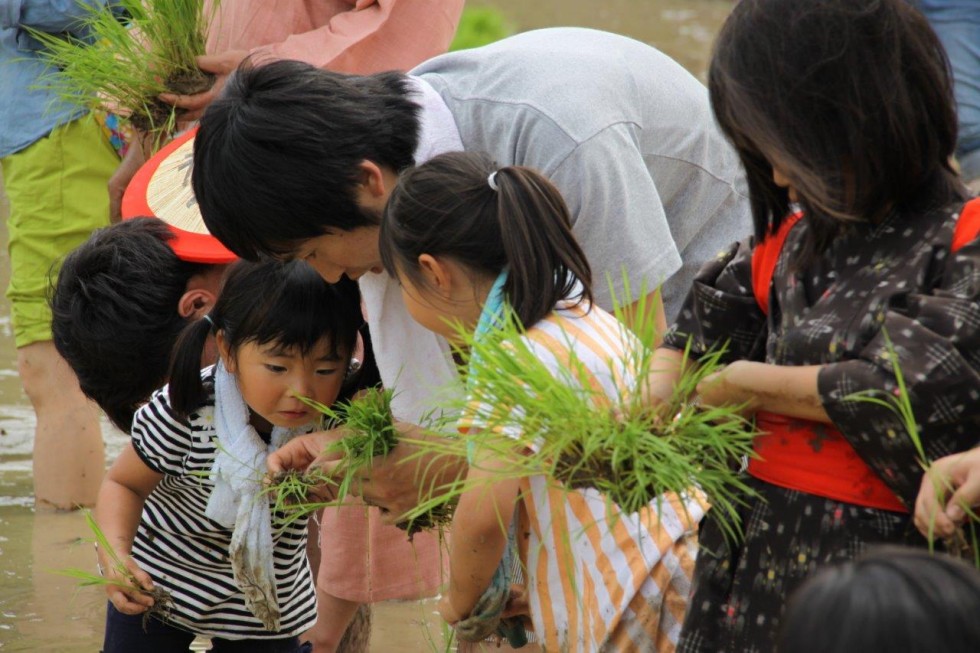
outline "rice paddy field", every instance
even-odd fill
[[[55,651],[66,653],[97,651],[101,642],[105,596],[100,588],[77,590],[74,581],[51,571],[72,567],[95,569],[95,558],[84,521],[80,514],[36,512],[32,502],[31,455],[34,415],[18,379],[9,304],[0,297],[0,651]],[[703,81],[712,39],[731,6],[730,0],[609,0],[599,3],[583,0],[469,0],[468,7],[492,7],[498,11],[508,29],[522,31],[556,25],[578,25],[622,33],[656,46],[673,57]],[[376,606],[371,651],[436,651],[422,624],[429,622],[428,633],[438,639],[440,629],[431,604],[403,603]],[[7,204],[0,179],[0,285],[6,287],[9,276],[6,223]],[[103,431],[110,462],[125,443],[125,437],[104,422]]]

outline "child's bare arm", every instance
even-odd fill
[[[145,499],[161,480],[162,475],[148,467],[138,456],[130,443],[123,451],[109,470],[101,486],[95,510],[95,519],[122,565],[133,575],[140,586],[148,590],[153,588],[152,580],[130,557],[132,545],[141,516]],[[154,604],[152,599],[147,595],[131,589],[132,581],[127,579],[111,553],[100,548],[98,552],[100,565],[106,578],[121,584],[106,586],[106,592],[116,609],[125,614],[139,614]]]
[[[449,588],[440,605],[440,613],[447,622],[454,623],[469,615],[479,598],[489,586],[495,571],[503,557],[509,526],[519,494],[519,479],[501,479],[494,471],[493,462],[483,461],[470,466],[466,482],[470,489],[462,495],[454,514],[449,542],[450,577]]]

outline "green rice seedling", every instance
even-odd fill
[[[57,571],[56,573],[76,579],[81,587],[92,586],[118,586],[130,591],[147,595],[153,598],[154,604],[143,615],[143,625],[145,630],[149,618],[155,616],[165,621],[169,616],[173,602],[170,593],[156,585],[151,591],[143,589],[136,577],[130,572],[121,556],[117,553],[95,520],[89,510],[83,512],[87,525],[93,533],[96,546],[106,553],[112,568],[118,576],[123,578],[125,582],[111,581],[100,574],[96,574],[82,569],[72,568]]]
[[[351,492],[352,485],[358,472],[371,466],[373,458],[386,456],[399,441],[398,433],[391,410],[392,389],[370,388],[355,398],[334,408],[301,396],[302,401],[322,413],[330,422],[345,425],[350,434],[331,445],[324,454],[341,454],[338,481],[326,480],[336,485],[336,503],[342,502]],[[408,532],[410,536],[420,531],[441,527],[451,519],[451,506],[442,505],[429,512],[413,513],[411,518],[398,523],[398,527]],[[288,509],[306,511],[315,504],[301,505],[298,509],[295,504]],[[318,477],[303,482],[317,483],[327,479]]]
[[[40,55],[56,71],[42,79],[41,85],[51,89],[61,99],[94,109],[108,107],[126,116],[135,128],[153,135],[157,142],[175,129],[179,111],[157,98],[162,93],[193,94],[207,90],[213,83],[213,77],[197,68],[195,57],[204,53],[207,30],[218,2],[212,2],[206,10],[204,0],[119,0],[104,6],[84,5],[85,14],[71,37],[30,30],[31,35],[45,46]]]
[[[306,398],[300,398],[307,404],[320,412],[332,423],[345,425],[350,433],[329,447],[324,453],[340,453],[344,473],[338,484],[336,492],[338,501],[345,499],[350,493],[355,472],[370,466],[372,459],[377,456],[385,456],[396,445],[398,438],[390,406],[393,393],[390,389],[371,388],[355,398],[334,408]]]
[[[314,499],[317,488],[326,485],[337,485],[332,479],[318,469],[312,469],[304,472],[289,470],[268,478],[262,494],[270,499],[270,510],[280,516],[280,526],[285,527],[302,517],[316,512],[326,507],[339,505],[337,501],[322,501]]]
[[[425,643],[428,649],[432,653],[451,653],[458,649],[454,628],[440,619],[438,633],[433,633],[430,626],[423,615],[420,621],[420,625]],[[423,603],[419,607],[424,610],[427,606]],[[489,646],[486,650],[490,650]]]
[[[897,353],[887,333],[883,332],[886,348],[886,355],[895,375],[897,391],[894,395],[876,390],[859,392],[848,396],[849,400],[867,402],[884,407],[894,412],[899,418],[905,433],[912,443],[918,456],[919,463],[932,484],[936,496],[948,496],[955,490],[948,481],[937,474],[933,474],[930,466],[931,462],[926,454],[911,402],[909,391],[902,372]],[[980,516],[968,505],[963,504],[962,507],[968,519],[964,526],[957,527],[952,536],[943,542],[948,552],[958,557],[971,559],[976,567],[980,569],[980,534],[977,529],[980,524]],[[928,540],[931,551],[935,540],[934,533],[934,523],[930,523]]]
[[[466,456],[472,466],[487,458],[496,461],[491,478],[520,478],[543,475],[564,489],[594,488],[628,515],[638,511],[668,492],[687,493],[696,485],[706,495],[726,532],[734,538],[741,533],[737,510],[753,493],[739,475],[734,464],[751,455],[755,429],[740,413],[742,406],[701,408],[692,403],[698,383],[723,367],[722,352],[712,352],[693,362],[686,351],[684,370],[668,401],[651,409],[643,394],[644,383],[655,372],[653,350],[638,343],[653,341],[654,321],[642,300],[631,315],[636,345],[620,360],[608,361],[610,376],[634,379],[611,403],[604,392],[584,381],[589,375],[572,348],[560,374],[553,373],[529,344],[513,312],[503,316],[494,332],[478,338],[459,330],[460,354],[468,364],[468,399],[448,410],[481,427],[464,437],[413,441],[421,456],[437,458]],[[447,486],[433,488],[416,510],[424,512],[473,488],[462,479]]]

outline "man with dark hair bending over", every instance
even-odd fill
[[[729,241],[750,231],[749,209],[740,162],[713,123],[705,88],[675,62],[653,48],[622,36],[582,29],[550,29],[521,34],[486,47],[444,55],[424,63],[406,75],[391,73],[362,77],[339,75],[291,61],[238,70],[203,116],[195,146],[193,187],[208,229],[231,250],[248,259],[264,254],[308,260],[328,282],[346,276],[359,279],[383,383],[395,390],[394,414],[414,424],[435,405],[434,395],[458,379],[445,341],[411,321],[394,283],[383,274],[378,251],[379,218],[399,173],[440,153],[457,150],[486,151],[500,166],[521,165],[539,169],[557,185],[569,204],[575,232],[596,275],[596,303],[608,309],[623,296],[625,271],[631,289],[649,291],[663,283],[663,306],[656,294],[649,301],[662,324],[673,316],[697,269]],[[414,465],[396,465],[410,449],[402,444],[363,482],[363,497],[400,515],[417,501],[419,482]],[[269,460],[273,467],[303,467],[316,456],[333,433],[301,439]],[[466,463],[461,460],[442,469],[453,477]]]

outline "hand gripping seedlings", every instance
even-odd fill
[[[156,144],[175,129],[179,111],[157,97],[164,93],[188,95],[203,92],[212,86],[214,78],[197,67],[195,57],[204,54],[207,31],[219,2],[210,2],[206,8],[204,0],[120,0],[112,3],[93,3],[84,7],[85,13],[77,28],[67,35],[55,35],[30,29],[31,36],[43,45],[42,56],[55,72],[42,79],[41,84],[53,90],[61,99],[93,109],[106,109],[125,115],[137,130],[151,134]]]
[[[59,570],[55,573],[77,579],[80,587],[97,586],[103,587],[111,585],[121,587],[130,592],[142,593],[151,597],[154,601],[153,605],[143,613],[143,626],[146,630],[149,617],[155,617],[165,622],[169,617],[172,601],[170,593],[159,587],[155,587],[151,590],[144,589],[131,571],[127,568],[124,560],[114,549],[95,520],[90,511],[84,511],[86,523],[93,533],[96,548],[104,551],[115,574],[124,581],[110,580],[101,573],[97,574],[81,569],[73,568]],[[100,566],[100,572],[104,572]]]
[[[934,474],[930,465],[932,461],[927,454],[920,435],[920,431],[913,408],[907,385],[899,363],[899,357],[887,332],[882,331],[886,343],[885,354],[890,361],[895,377],[895,388],[892,394],[871,390],[852,394],[847,398],[853,401],[873,403],[890,409],[899,421],[900,427],[913,444],[919,464],[934,487],[937,496],[949,496],[956,488],[951,487],[949,481],[938,474]],[[944,548],[951,555],[971,562],[980,570],[980,534],[977,529],[980,524],[980,516],[971,506],[961,505],[967,520],[962,525],[958,525],[950,536],[941,539]],[[929,545],[931,550],[937,538],[933,534],[934,523],[930,523]]]
[[[327,505],[335,505],[344,501],[350,492],[359,472],[368,468],[375,457],[387,455],[399,441],[398,433],[391,411],[392,389],[370,388],[348,402],[332,407],[304,398],[304,402],[322,413],[331,423],[345,426],[349,434],[326,449],[325,454],[341,453],[340,464],[336,473],[329,478],[317,469],[302,475],[286,474],[272,481],[278,497],[275,506],[291,514],[311,512]],[[420,531],[433,529],[447,524],[451,518],[451,505],[441,505],[430,511],[413,512],[411,517],[396,524],[411,536]],[[313,487],[325,483],[336,486],[334,493],[336,499],[328,504],[308,502],[306,498]]]

